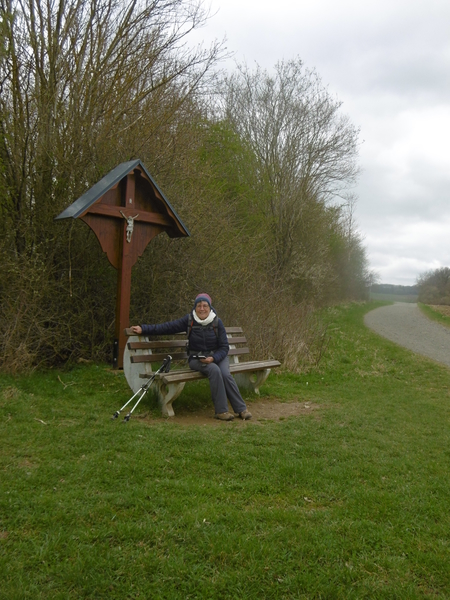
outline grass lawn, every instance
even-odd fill
[[[9,600],[98,598],[125,599],[411,599],[450,598],[450,370],[393,345],[364,327],[363,314],[381,303],[333,308],[326,313],[331,340],[320,368],[304,375],[272,374],[262,391],[262,401],[307,402],[317,407],[307,414],[282,420],[223,423],[213,426],[184,426],[162,419],[139,419],[139,412],[156,411],[151,399],[146,399],[126,425],[109,418],[131,395],[123,375],[104,365],[81,366],[69,371],[51,371],[22,377],[0,376],[0,598]],[[189,385],[174,406],[202,406],[209,401],[207,381]],[[259,401],[252,399],[256,414]]]

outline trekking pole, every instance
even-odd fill
[[[142,385],[140,389],[123,405],[121,409],[115,412],[112,417],[112,420],[117,419],[122,411],[128,406],[137,395],[142,393],[131,410],[124,418],[124,422],[128,422],[133,412],[147,392],[154,380],[157,374],[164,372],[169,372],[172,358],[169,354],[164,360],[160,368],[154,373],[146,383]]]

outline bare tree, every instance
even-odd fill
[[[354,182],[358,172],[357,162],[358,131],[340,111],[341,104],[330,96],[316,73],[305,69],[301,61],[297,59],[277,63],[272,75],[258,66],[254,72],[243,66],[226,80],[223,105],[219,109],[219,114],[230,122],[252,148],[258,163],[257,183],[261,205],[271,224],[276,269],[285,276],[290,271],[295,278],[303,272],[323,266],[327,251],[324,239],[314,235],[308,240],[308,228],[311,233],[329,225],[332,215],[326,210],[329,204],[342,196]],[[307,267],[307,254],[311,259]]]
[[[418,298],[420,302],[433,305],[450,305],[450,267],[441,267],[436,269],[425,272],[419,275],[417,279],[417,284],[419,288],[419,294]]]
[[[0,160],[3,165],[16,251],[20,253],[30,241],[24,239],[25,226],[36,219],[44,222],[58,210],[58,205],[65,204],[118,160],[129,159],[139,147],[138,143],[123,146],[122,137],[128,140],[149,126],[147,109],[152,96],[157,96],[159,104],[176,90],[176,94],[164,105],[173,113],[200,83],[221,52],[218,43],[206,50],[199,47],[190,50],[185,43],[186,35],[205,21],[207,14],[199,3],[182,0],[130,0],[124,3],[120,0],[60,0],[54,3],[37,0],[1,0],[0,14],[4,39],[0,65]]]

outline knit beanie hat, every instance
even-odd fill
[[[207,302],[210,308],[211,308],[212,302],[211,298],[208,294],[204,293],[199,293],[195,299],[194,305],[194,309],[199,302],[203,301]]]

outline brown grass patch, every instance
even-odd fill
[[[437,312],[438,312],[444,316],[449,317],[450,317],[450,306],[448,305],[429,305]]]

